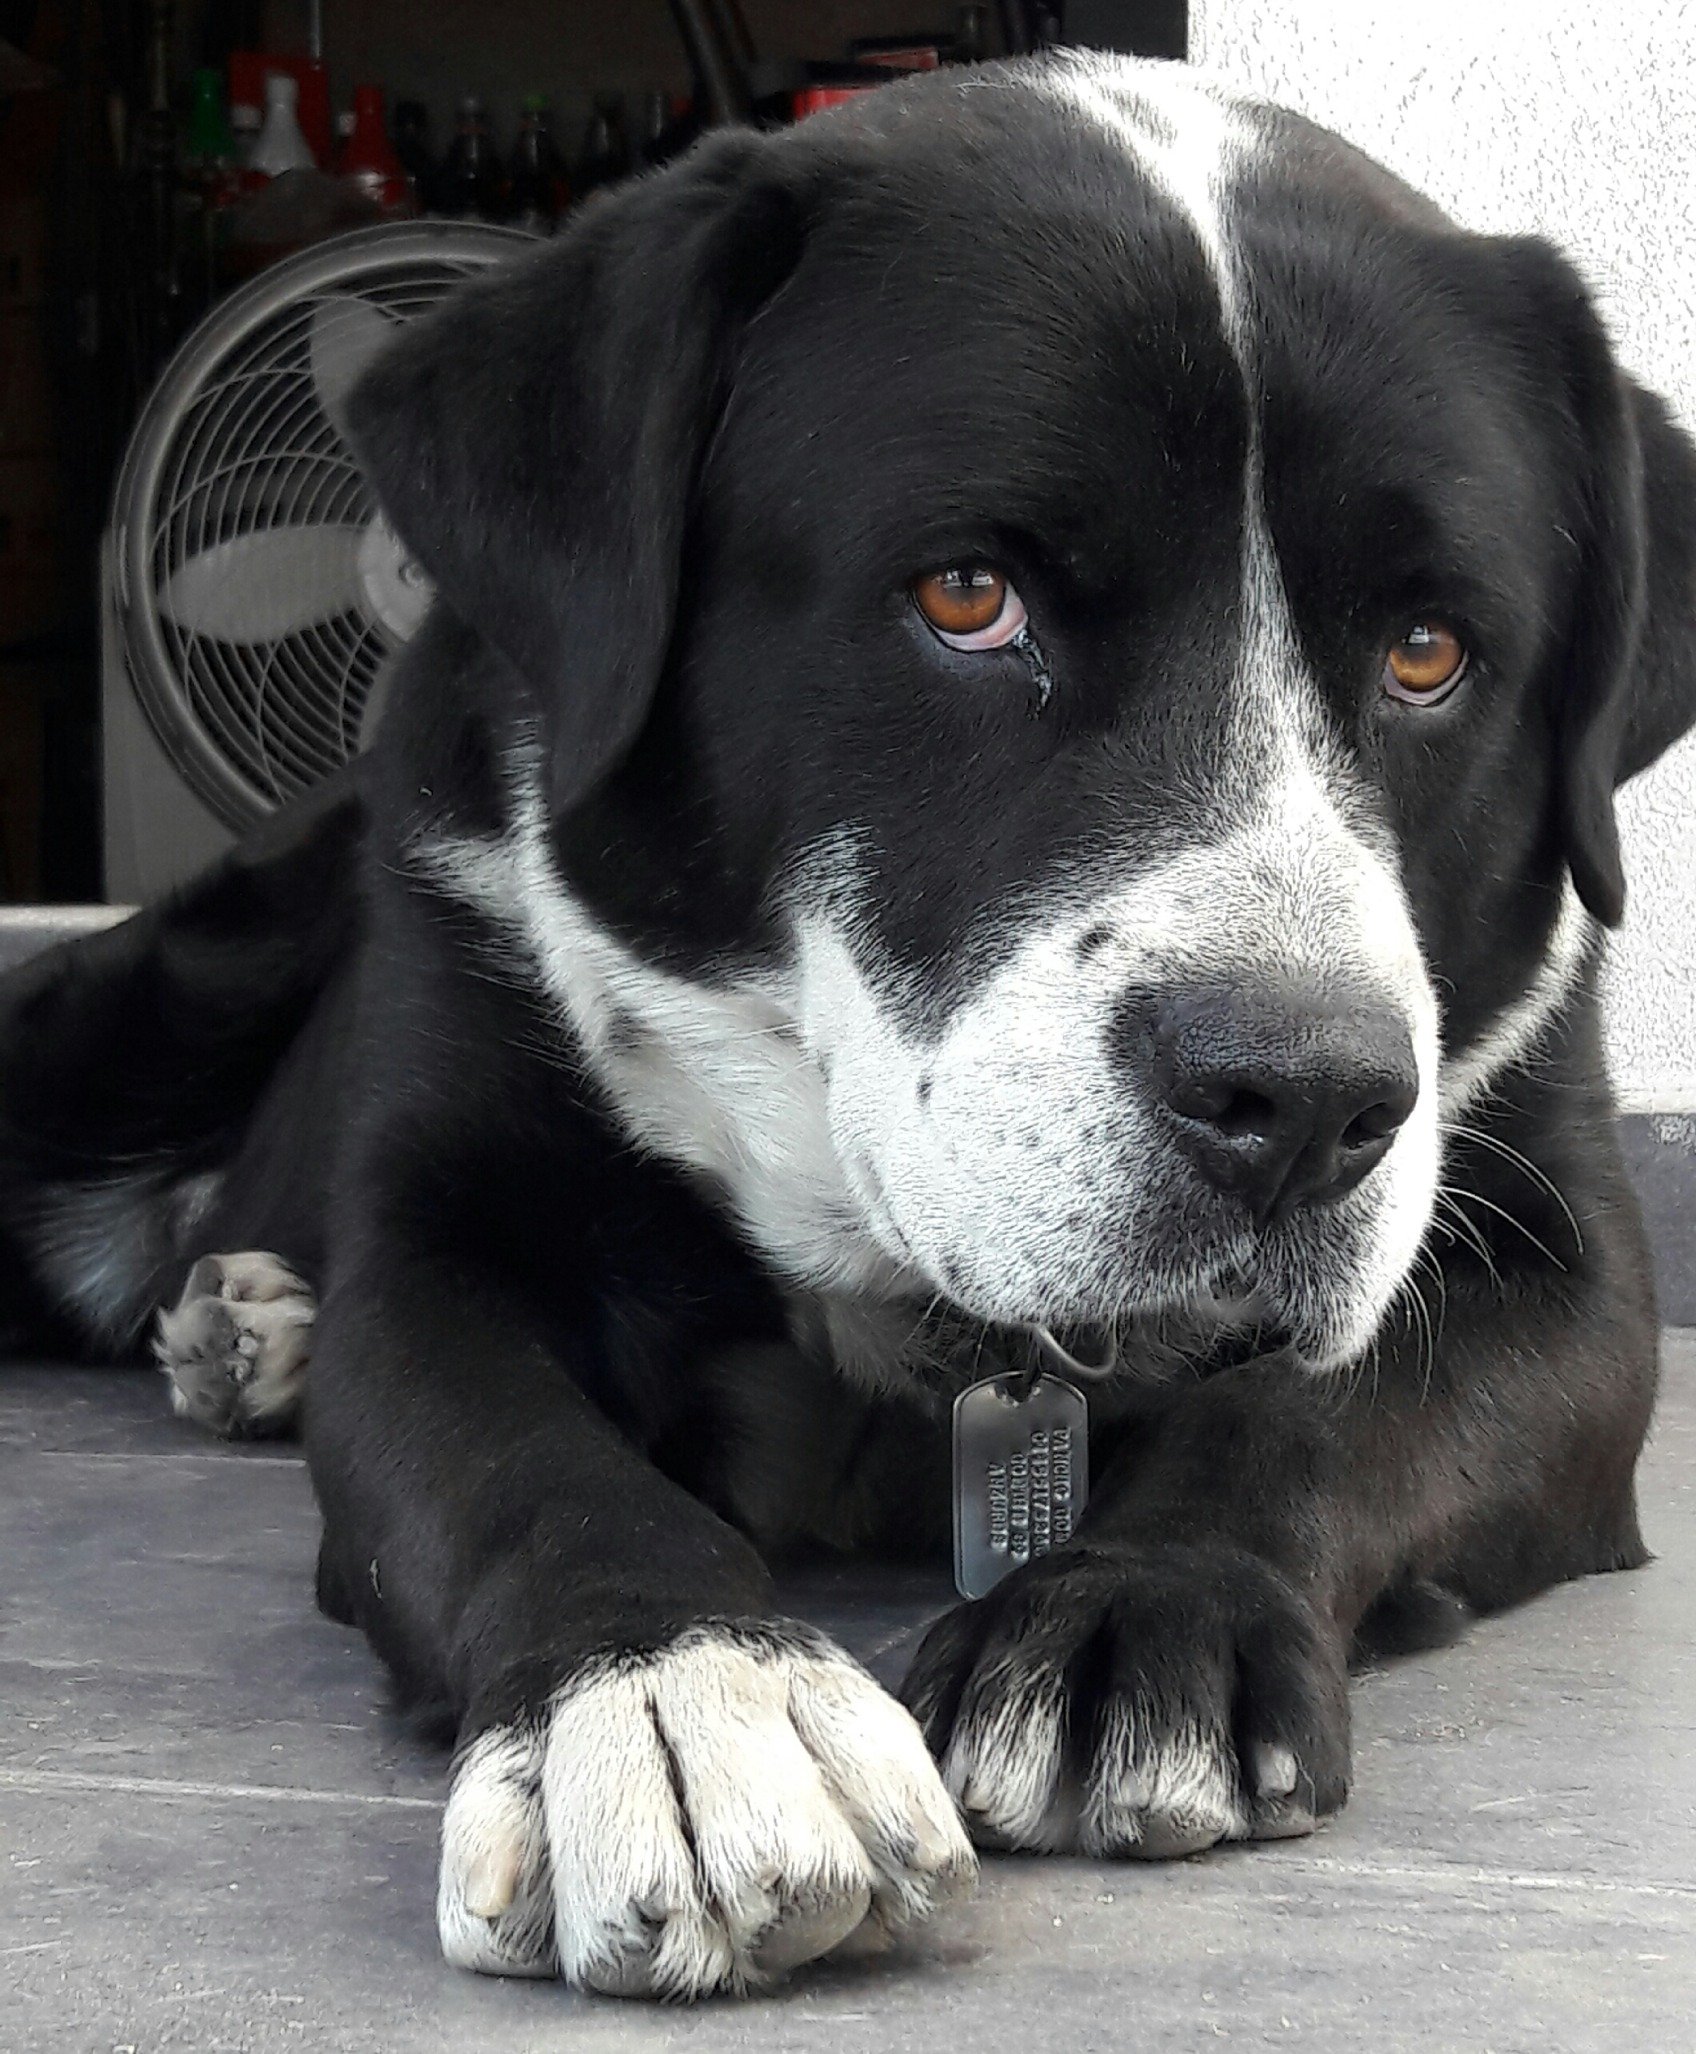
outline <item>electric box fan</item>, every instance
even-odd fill
[[[383,519],[340,428],[341,401],[398,326],[426,312],[469,275],[509,259],[534,241],[519,231],[465,221],[383,224],[339,237],[277,264],[220,302],[177,351],[146,404],[125,458],[103,547],[102,612],[106,891],[115,902],[143,903],[198,870],[264,814],[342,766],[367,740],[382,702],[388,668],[427,610],[430,586]]]

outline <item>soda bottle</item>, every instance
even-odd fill
[[[440,212],[439,173],[429,142],[428,111],[422,102],[404,99],[396,104],[393,117],[393,144],[396,155],[409,181],[417,208],[425,212]]]
[[[189,117],[183,137],[179,187],[183,220],[180,248],[193,267],[192,292],[201,305],[210,300],[216,288],[219,244],[227,209],[239,192],[235,141],[225,114],[219,71],[201,67],[192,75]]]
[[[468,95],[460,104],[456,133],[443,165],[441,212],[453,216],[475,215],[498,221],[504,214],[504,182],[500,164],[488,133],[481,99]]]
[[[342,152],[338,168],[339,175],[371,198],[386,214],[397,215],[413,212],[411,189],[401,163],[389,141],[383,115],[382,88],[368,84],[355,87],[352,128]]]
[[[567,197],[564,163],[551,135],[546,102],[542,96],[534,94],[525,97],[518,134],[514,145],[509,207],[514,222],[534,233],[551,234]]]
[[[234,164],[234,142],[224,111],[220,75],[216,68],[204,67],[192,74],[190,110],[183,142],[185,171],[197,179],[229,170]]]
[[[632,159],[621,100],[614,96],[596,97],[572,188],[579,198],[600,186],[612,183],[628,175],[632,168]]]

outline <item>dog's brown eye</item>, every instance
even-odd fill
[[[1467,667],[1468,653],[1454,631],[1438,620],[1423,620],[1413,623],[1402,637],[1392,644],[1386,660],[1383,683],[1387,695],[1408,704],[1431,704],[1448,695],[1459,683]]]
[[[911,590],[915,605],[929,626],[948,646],[964,650],[997,649],[1012,639],[1027,622],[1024,606],[1006,576],[984,564],[949,565],[914,579]]]

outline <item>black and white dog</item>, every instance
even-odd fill
[[[353,429],[388,512],[440,589],[371,756],[172,901],[18,973],[0,1028],[0,1295],[16,1332],[51,1324],[100,1349],[154,1339],[181,1408],[226,1432],[279,1425],[299,1403],[325,1526],[318,1591],[459,1734],[437,1906],[447,1956],[470,1967],[678,1997],[743,1986],[927,1914],[987,1845],[1156,1856],[1307,1830],[1346,1794],[1350,1650],[1432,1643],[1558,1579],[1642,1562],[1632,1483],[1656,1382],[1652,1285],[1612,1134],[1595,999],[1598,934],[1623,904],[1612,792],[1696,719],[1696,459],[1659,404],[1621,377],[1580,282],[1542,242],[1472,237],[1335,138],[1170,69],[1066,56],[917,80],[782,135],[729,134],[587,209],[564,237],[406,333],[355,394]],[[898,1705],[816,1631],[776,1615],[766,1562],[797,1548],[918,1551],[947,1543],[950,1403],[968,1383],[1093,1350],[1118,1359],[1092,1387],[1094,1495],[1080,1529],[932,1629]]]

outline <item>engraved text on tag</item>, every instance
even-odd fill
[[[1087,1401],[1073,1385],[1046,1373],[1032,1381],[1019,1372],[984,1379],[965,1390],[955,1402],[953,1419],[955,1580],[962,1597],[982,1597],[1011,1570],[1069,1541],[1089,1495]]]

